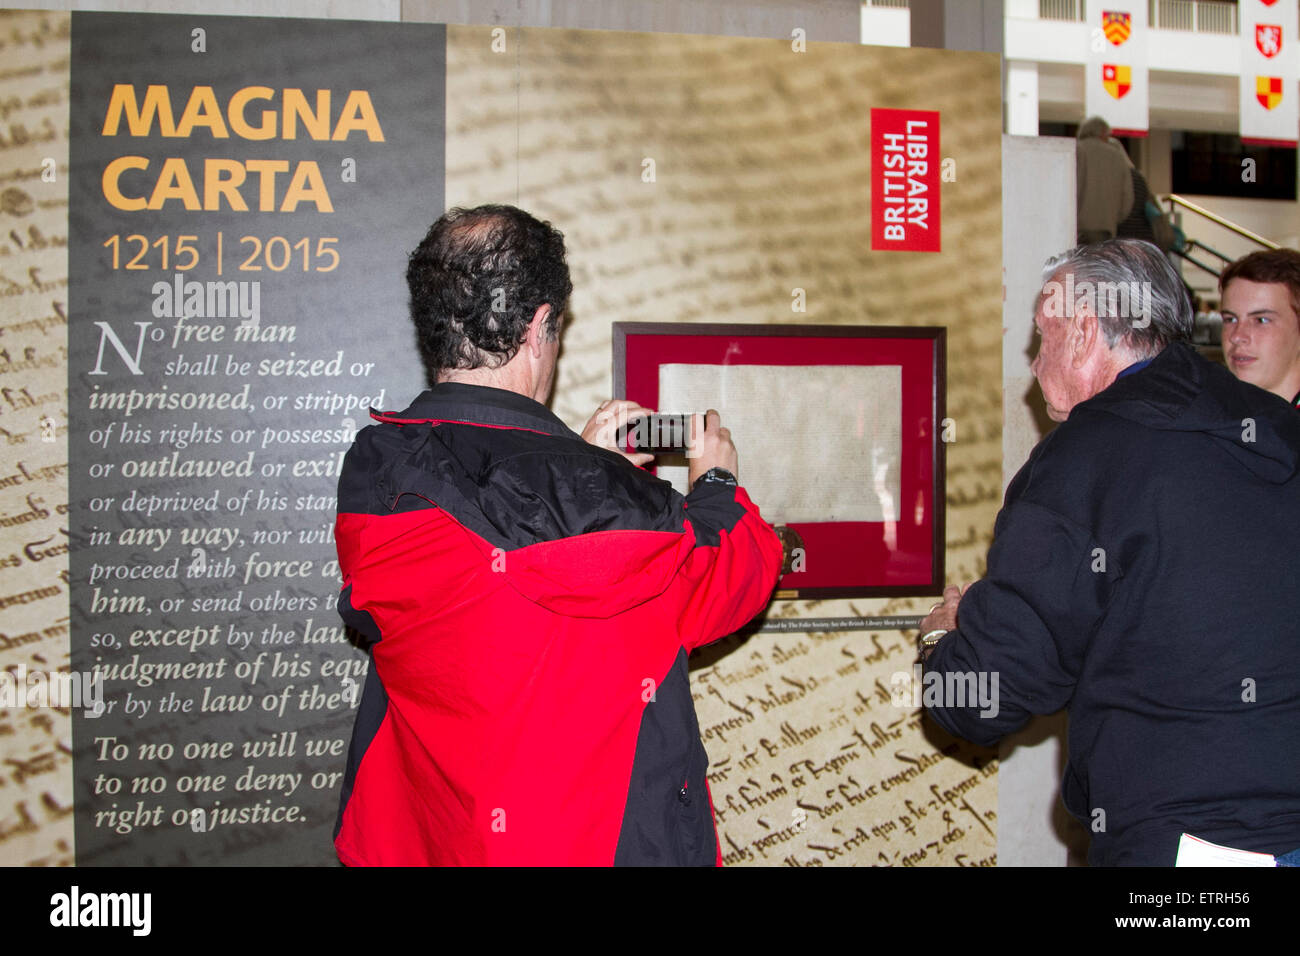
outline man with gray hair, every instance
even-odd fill
[[[1063,784],[1064,803],[1092,834],[1092,865],[1173,865],[1184,834],[1243,850],[1280,855],[1300,847],[1300,596],[1294,585],[1294,543],[1300,539],[1300,419],[1283,403],[1198,356],[1187,344],[1193,318],[1180,280],[1161,252],[1146,242],[1115,240],[1076,249],[1049,262],[1034,319],[1041,340],[1033,369],[1057,428],[1038,445],[1008,488],[983,578],[962,593],[953,586],[924,622],[921,649],[927,671],[940,675],[998,675],[996,707],[945,700],[928,710],[949,732],[988,747],[1034,715],[1069,709],[1069,761]]]

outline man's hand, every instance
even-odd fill
[[[934,607],[921,623],[920,630],[922,634],[935,630],[954,630],[957,626],[957,614],[958,606],[965,589],[954,586],[947,586],[944,591],[942,602]]]
[[[626,425],[628,421],[654,414],[651,410],[631,401],[610,399],[602,403],[582,431],[581,436],[584,441],[620,454],[633,464],[642,467],[652,461],[654,456],[648,453],[630,453],[617,445],[617,431]]]
[[[721,427],[719,412],[710,408],[704,416],[692,415],[691,438],[687,456],[689,462],[688,479],[688,489],[693,487],[696,480],[711,468],[718,467],[737,475],[737,453],[728,429]]]

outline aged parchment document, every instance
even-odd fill
[[[901,412],[901,369],[897,366],[807,366],[794,369],[779,366],[666,364],[660,367],[659,403],[663,408],[699,414],[710,408],[718,410],[738,449],[744,448],[743,485],[769,521],[778,524],[819,521],[896,521],[898,516]],[[688,491],[686,466],[660,467],[657,473],[684,495]]]

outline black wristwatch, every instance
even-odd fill
[[[698,478],[692,486],[692,490],[701,484],[706,483],[715,483],[726,484],[734,487],[738,485],[738,481],[735,475],[731,472],[720,467],[713,467],[708,470]]]

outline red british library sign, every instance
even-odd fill
[[[872,250],[939,252],[941,248],[939,116],[938,111],[871,109],[872,213]]]

